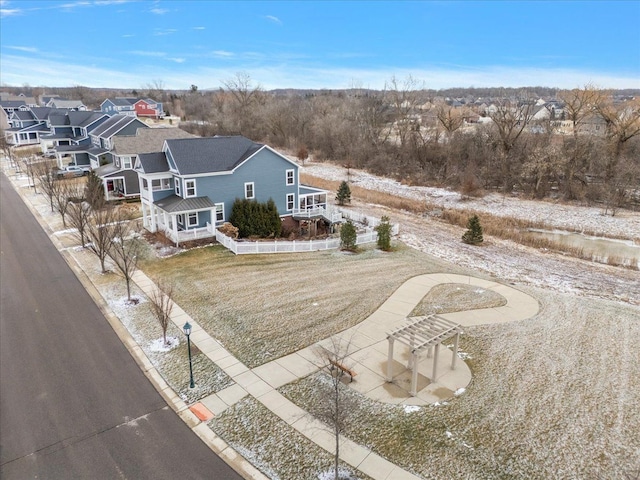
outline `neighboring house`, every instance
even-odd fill
[[[229,219],[234,200],[246,198],[264,202],[273,199],[282,218],[291,217],[300,209],[309,209],[327,207],[327,191],[299,185],[298,164],[265,145],[256,143],[242,136],[216,136],[216,137],[169,140],[165,141],[162,153],[139,154],[135,167],[140,177],[140,194],[144,227],[152,232],[162,231],[176,243],[189,239],[214,237],[215,228]]]
[[[78,111],[86,111],[87,107],[79,100],[71,100],[60,98],[53,98],[45,105],[48,107],[57,108],[61,108]]]
[[[119,198],[134,198],[140,196],[140,183],[138,177],[138,172],[133,169],[140,154],[156,153],[162,151],[165,140],[185,138],[198,138],[183,130],[176,128],[139,128],[134,136],[118,136],[113,139],[113,148],[110,153],[113,159],[112,163],[97,168],[95,172],[102,180],[107,201]]]
[[[103,123],[109,119],[108,115],[99,112],[81,111],[67,111],[63,114],[50,115],[48,123],[51,129],[51,134],[41,137],[43,151],[53,149],[57,152],[58,164],[61,168],[66,158],[71,157],[70,163],[81,166],[90,164],[89,151],[92,147],[90,140],[90,134]]]
[[[92,131],[89,136],[91,145],[87,151],[91,167],[94,169],[112,162],[111,150],[113,149],[113,139],[118,136],[131,136],[136,135],[137,130],[141,128],[149,128],[145,123],[139,120],[135,116],[115,115],[109,118]]]
[[[156,119],[160,118],[164,115],[163,108],[162,104],[151,99],[139,99],[134,105],[135,111],[137,116],[140,117],[154,118]]]
[[[159,118],[164,115],[162,103],[149,99],[125,97],[115,97],[117,98],[104,100],[101,105],[101,111],[109,115],[115,115],[117,114],[131,116],[141,116],[146,117]]]
[[[8,121],[9,127],[5,129],[5,137],[8,143],[15,146],[34,145],[39,145],[41,140],[41,136],[50,133],[49,129],[46,123],[46,119],[49,114],[51,109],[43,109],[40,107],[26,107],[26,109],[21,108],[14,110],[9,114]]]

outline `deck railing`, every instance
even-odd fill
[[[342,217],[342,213],[338,210],[334,209],[329,206],[325,207],[317,207],[306,209],[293,209],[292,212],[293,217],[297,219],[302,218],[313,218],[322,217],[331,222],[332,223],[336,223],[341,221]]]

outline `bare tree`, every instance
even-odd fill
[[[137,267],[138,255],[141,249],[141,242],[139,234],[132,229],[130,220],[119,213],[117,213],[113,229],[112,245],[108,253],[115,264],[118,271],[125,280],[127,291],[128,302],[132,302],[131,293],[131,285],[132,277]]]
[[[49,200],[51,211],[54,212],[54,199],[62,185],[58,180],[56,173],[54,170],[56,163],[52,161],[42,161],[35,168],[39,183],[42,190]]]
[[[10,160],[9,161],[11,168],[15,168],[15,162],[12,145],[8,142],[5,133],[5,129],[0,129],[0,153]]]
[[[80,200],[82,197],[84,186],[75,179],[71,179],[67,180],[59,180],[59,186],[55,187],[52,198],[54,210],[60,214],[63,222],[63,228],[67,227],[66,221],[71,202]]]
[[[442,127],[446,133],[446,137],[449,141],[454,132],[460,129],[464,122],[464,117],[465,111],[461,108],[456,108],[445,103],[440,103],[436,109],[436,115],[438,122]]]
[[[516,100],[504,99],[497,103],[495,110],[488,115],[492,120],[497,134],[500,154],[500,174],[505,193],[512,190],[513,186],[513,163],[512,153],[516,144],[532,119],[533,113],[533,104],[526,100]]]
[[[89,204],[85,201],[69,202],[68,215],[70,226],[76,230],[76,235],[80,242],[82,247],[84,248],[88,238],[88,227],[92,210]]]
[[[345,432],[350,418],[350,414],[355,408],[355,398],[346,394],[343,381],[348,374],[345,370],[349,368],[346,364],[351,344],[351,337],[347,340],[339,336],[334,336],[328,340],[316,352],[320,365],[329,369],[331,373],[330,391],[323,392],[320,398],[320,403],[314,411],[319,420],[328,425],[331,430],[335,440],[334,465],[334,478],[338,480],[339,476],[340,435]]]
[[[166,334],[168,328],[173,307],[173,285],[160,280],[156,282],[156,287],[152,292],[150,298],[152,311],[162,329],[164,345],[168,345]]]
[[[102,273],[106,273],[105,262],[107,256],[108,256],[113,244],[112,240],[115,236],[117,217],[115,207],[108,205],[102,209],[93,211],[91,218],[87,225],[87,231],[89,242],[86,246],[99,258]]]

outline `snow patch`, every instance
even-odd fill
[[[149,343],[149,350],[156,352],[166,352],[171,350],[179,345],[179,340],[177,337],[167,336],[167,344],[162,337],[154,340]]]

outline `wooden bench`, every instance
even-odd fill
[[[357,373],[345,366],[338,362],[333,360],[329,360],[330,365],[329,366],[330,370],[332,371],[337,368],[338,369],[344,373],[347,373],[350,377],[350,382],[352,382],[354,377],[358,374]]]

